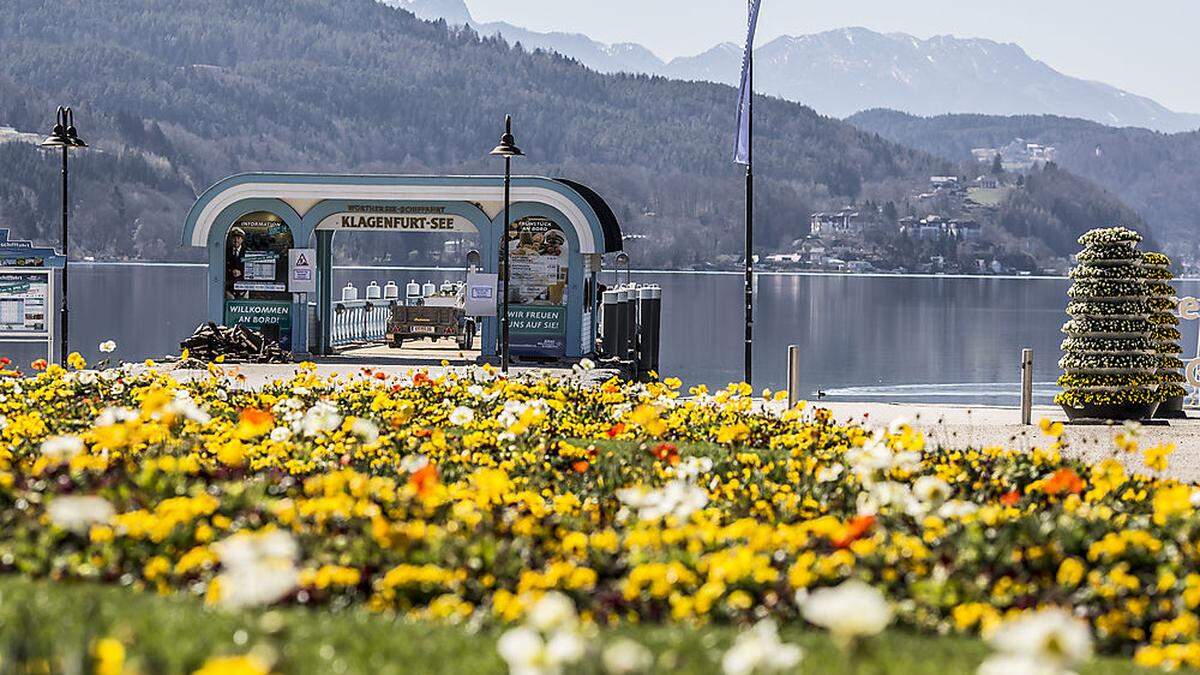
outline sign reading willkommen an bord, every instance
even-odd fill
[[[469,219],[446,211],[442,206],[384,204],[369,204],[353,205],[347,207],[346,211],[334,214],[322,219],[317,228],[323,230],[376,230],[459,233],[474,233],[478,230]]]
[[[268,339],[278,342],[286,349],[291,343],[291,301],[242,300],[225,301],[224,324],[228,326],[241,325],[256,331]]]

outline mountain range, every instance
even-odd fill
[[[903,33],[886,34],[855,27],[801,36],[782,36],[755,49],[755,84],[760,92],[803,103],[826,115],[842,118],[867,109],[886,108],[914,114],[979,113],[995,115],[1047,114],[1086,119],[1117,127],[1139,127],[1168,132],[1200,129],[1200,114],[1173,111],[1153,100],[1101,83],[1068,76],[1029,56],[1020,46],[988,40],[938,36],[923,40]],[[536,32],[503,22],[483,23],[475,22],[464,0],[380,0],[429,20],[443,19],[453,25],[466,25],[486,36],[500,35],[527,48],[553,50],[598,71],[644,73],[684,80],[705,81],[736,85],[740,74],[742,47],[731,43],[719,44],[701,54],[665,61],[643,46],[629,43],[605,44],[578,33]]]

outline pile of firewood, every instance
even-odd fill
[[[223,355],[228,362],[268,363],[287,363],[291,360],[290,353],[282,349],[277,342],[264,338],[261,334],[241,326],[223,326],[210,322],[199,325],[193,335],[179,343],[181,348],[187,350],[190,357],[206,362],[212,362]]]

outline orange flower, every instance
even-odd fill
[[[413,386],[432,385],[433,381],[425,372],[419,372],[414,375],[413,380]]]
[[[609,438],[613,438],[623,432],[626,428],[624,423],[617,423],[607,430],[606,434]]]
[[[581,474],[586,472],[590,465],[587,461],[583,460],[578,460],[573,463],[572,467],[575,472]]]
[[[1078,494],[1083,491],[1085,484],[1078,474],[1071,468],[1062,468],[1057,471],[1046,479],[1042,487],[1043,492],[1049,495],[1070,494]]]
[[[1020,492],[1013,490],[1003,494],[1000,498],[1000,502],[1006,506],[1014,506],[1020,501]]]
[[[409,479],[409,483],[416,487],[418,494],[422,496],[428,495],[438,484],[439,480],[438,473],[435,465],[431,461],[411,474]]]
[[[242,439],[254,438],[269,432],[274,426],[274,419],[271,413],[251,407],[247,407],[240,412],[237,434]]]
[[[661,461],[665,461],[672,465],[678,464],[680,460],[678,450],[674,444],[666,442],[662,442],[653,447],[651,451],[656,458]]]
[[[831,541],[838,548],[847,548],[855,541],[863,537],[876,521],[876,518],[872,515],[863,515],[854,518],[847,522],[841,535]]]
[[[31,367],[36,371],[44,371],[47,367],[47,363],[46,359],[38,359],[32,362]]]

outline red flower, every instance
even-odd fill
[[[609,438],[613,438],[618,435],[624,431],[626,427],[624,423],[617,423],[610,428],[606,433]]]
[[[651,451],[656,458],[661,461],[665,461],[672,465],[679,464],[680,458],[676,446],[668,442],[662,442],[655,446]]]
[[[423,372],[419,372],[414,375],[413,380],[413,385],[416,386],[426,385],[430,385],[434,382],[428,375]]]
[[[36,371],[44,371],[47,367],[47,363],[46,359],[38,359],[32,362],[31,367]]]
[[[6,357],[0,357],[0,366],[7,366],[11,364],[12,362],[10,358]]]

